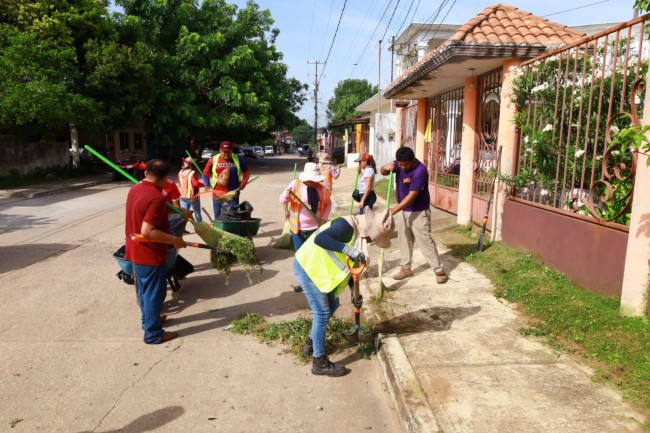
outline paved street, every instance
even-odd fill
[[[252,175],[261,177],[241,194],[255,207],[252,215],[263,219],[260,231],[254,240],[265,270],[263,282],[251,286],[240,268],[234,268],[230,285],[225,285],[225,277],[210,267],[208,251],[188,248],[180,253],[195,265],[196,272],[182,281],[181,292],[165,301],[169,319],[165,329],[179,332],[179,338],[163,345],[144,345],[133,288],[114,277],[119,269],[111,254],[123,243],[124,202],[130,184],[122,181],[35,199],[0,199],[0,289],[4,305],[0,317],[0,431],[25,432],[216,432],[395,432],[401,430],[376,359],[364,360],[351,353],[332,356],[353,370],[348,376],[336,379],[311,375],[310,365],[298,362],[279,345],[267,346],[252,336],[239,336],[223,329],[243,312],[262,313],[268,321],[293,319],[309,313],[304,295],[292,292],[291,252],[271,248],[281,231],[282,210],[277,200],[282,188],[291,180],[294,162],[298,162],[300,171],[305,159],[282,156],[250,161]],[[347,299],[340,314],[352,316]],[[212,205],[206,197],[202,205],[212,213]],[[186,239],[200,241],[195,234]]]

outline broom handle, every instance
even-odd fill
[[[391,171],[389,177],[389,182],[387,196],[387,209],[390,208],[390,202],[393,185],[393,179],[394,173],[395,172]]]
[[[167,242],[162,242],[151,239],[144,236],[140,234],[131,234],[130,237],[132,241],[140,243],[146,242],[163,243]],[[223,252],[223,250],[219,250],[218,248],[212,247],[206,244],[185,241],[186,248],[187,247],[200,248],[214,250],[218,251]]]
[[[95,150],[89,145],[85,145],[84,148],[114,169],[124,176],[129,180],[135,184],[139,184],[139,181],[108,159]],[[185,219],[192,222],[192,218],[186,215],[179,209],[170,203],[166,202],[167,206],[172,210],[180,215]]]
[[[289,192],[294,198],[298,200],[302,207],[306,209],[311,215],[311,216],[315,218],[319,225],[323,224],[323,220],[319,217],[292,191],[290,189]]]
[[[357,188],[360,172],[358,169],[355,181],[353,190]],[[349,215],[352,215],[354,202],[354,199],[351,199],[351,202],[349,208]]]
[[[196,168],[199,173],[202,173],[202,171],[196,162],[191,155],[187,149],[186,152],[189,158]]]

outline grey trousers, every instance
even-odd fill
[[[398,239],[401,258],[400,265],[404,267],[410,267],[412,258],[413,246],[415,241],[433,270],[442,267],[439,257],[436,244],[431,235],[431,212],[428,208],[427,210],[414,212],[404,211],[397,213],[395,216],[398,233]]]

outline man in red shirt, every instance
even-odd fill
[[[244,160],[239,158],[232,152],[233,146],[231,142],[227,141],[220,142],[220,153],[209,159],[203,171],[204,176],[209,179],[209,184],[214,192],[215,196],[222,195],[228,191],[243,190],[250,176],[250,171],[248,166]],[[221,212],[221,202],[213,197],[214,214],[214,218],[217,219]],[[239,192],[228,204],[233,207],[239,205]]]
[[[141,310],[141,320],[144,333],[144,342],[148,344],[158,344],[171,340],[178,335],[174,332],[165,332],[162,328],[160,315],[166,293],[166,263],[169,243],[178,248],[185,248],[183,238],[169,235],[168,210],[162,192],[169,170],[168,164],[161,160],[148,161],[143,182],[132,187],[129,192],[126,204],[126,222],[125,226],[126,242],[126,260],[133,262],[138,297]],[[130,234],[140,234],[156,242],[137,243],[131,240]]]

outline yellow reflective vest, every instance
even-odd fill
[[[298,262],[311,280],[322,293],[329,293],[334,291],[337,297],[347,284],[350,274],[347,264],[347,255],[343,253],[327,250],[315,244],[315,239],[318,234],[330,227],[334,219],[323,225],[309,237],[296,253],[295,257]],[[352,236],[352,238],[347,244],[351,246],[354,242],[356,236]]]
[[[212,164],[212,176],[210,180],[211,187],[214,188],[216,187],[218,179],[217,166],[219,160],[221,156],[221,152],[213,157]],[[233,153],[231,157],[236,167],[237,171],[238,179],[240,185],[242,180],[243,175],[238,157]],[[226,169],[230,170],[230,166]]]

